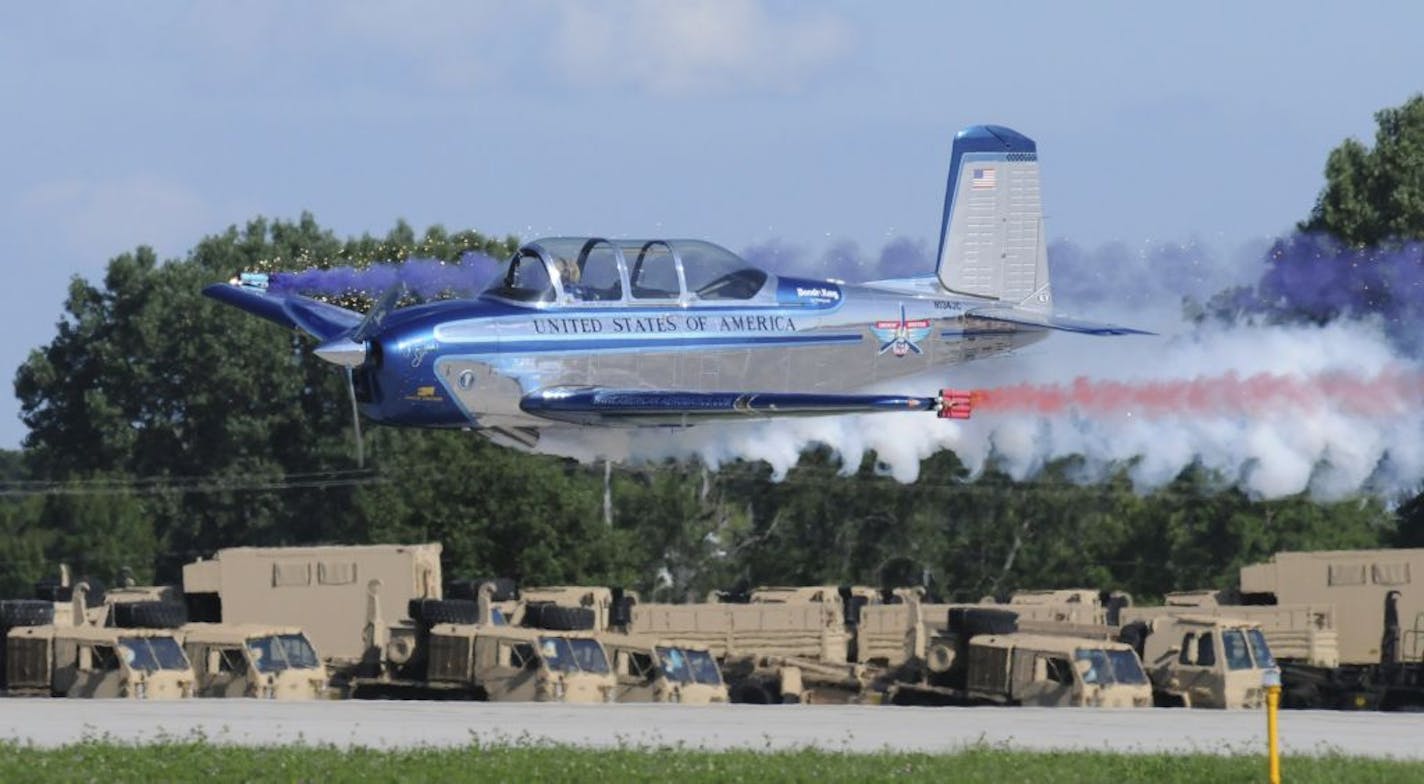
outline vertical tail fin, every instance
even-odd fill
[[[1008,128],[997,126],[971,126],[956,134],[948,178],[936,272],[941,285],[955,293],[984,298],[987,302],[1044,312],[1053,310],[1043,224],[1036,145],[1032,140]]]

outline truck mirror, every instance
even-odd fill
[[[1074,664],[1075,668],[1080,676],[1086,676],[1092,669],[1092,662],[1084,659],[1075,659]]]

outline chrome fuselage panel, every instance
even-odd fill
[[[889,291],[872,287],[781,279],[768,285],[756,299],[735,302],[589,303],[515,303],[489,298],[446,302],[395,311],[381,332],[378,368],[365,370],[363,412],[376,420],[401,425],[464,427],[543,427],[552,423],[520,410],[523,395],[554,387],[594,387],[702,392],[723,391],[857,393],[936,369],[1011,351],[1042,339],[1046,331],[965,317],[966,308],[984,304],[979,300]]]

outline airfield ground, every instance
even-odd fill
[[[133,744],[201,738],[210,743],[257,747],[298,744],[381,749],[539,743],[595,748],[666,746],[710,750],[783,750],[813,747],[832,752],[880,752],[950,753],[979,745],[1001,750],[1154,753],[1261,754],[1264,750],[1265,719],[1260,711],[1116,710],[1022,708],[905,708],[866,706],[764,706],[590,705],[356,701],[296,703],[247,700],[200,700],[173,702],[90,700],[0,699],[0,740],[49,748],[89,739]],[[1287,711],[1281,714],[1282,751],[1288,756],[1343,754],[1357,757],[1398,758],[1424,762],[1424,714]]]

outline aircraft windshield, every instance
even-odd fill
[[[484,293],[497,297],[525,302],[552,302],[561,290],[564,302],[585,302],[652,303],[689,297],[699,300],[746,300],[755,297],[765,286],[769,276],[725,248],[700,240],[610,240],[601,238],[559,237],[536,240],[520,249],[511,260],[504,274],[492,282]]]
[[[555,291],[548,267],[545,261],[535,249],[521,248],[510,261],[504,274],[493,279],[483,293],[505,299],[526,302],[552,302],[555,297]]]

